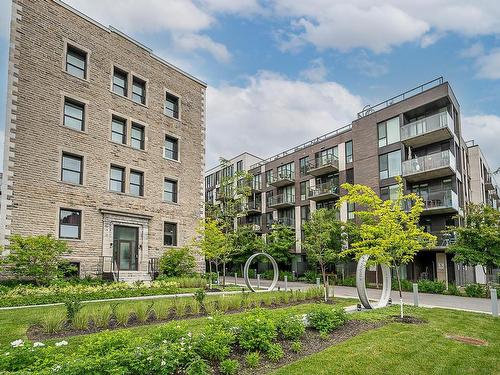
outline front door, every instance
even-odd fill
[[[138,260],[138,228],[134,227],[115,225],[113,232],[113,253],[120,270],[137,270]]]

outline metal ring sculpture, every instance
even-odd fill
[[[272,256],[266,253],[260,252],[262,253],[257,253],[250,256],[246,262],[244,268],[244,277],[245,283],[250,290],[254,292],[257,291],[253,287],[250,282],[248,273],[251,262],[258,256],[264,256],[270,260],[272,264],[273,268],[273,272],[274,274],[272,284],[266,289],[271,292],[276,286],[278,281],[279,275],[278,265]]]
[[[385,265],[381,265],[382,273],[383,284],[382,289],[382,293],[381,297],[379,301],[376,305],[372,305],[369,301],[367,294],[366,285],[366,266],[370,255],[363,255],[359,260],[357,265],[356,276],[356,282],[357,292],[360,300],[363,306],[367,309],[373,309],[387,306],[390,297],[391,289],[391,274],[389,266]]]

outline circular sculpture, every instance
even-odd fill
[[[260,252],[262,253],[257,253],[250,256],[246,262],[244,268],[244,279],[247,286],[253,292],[257,291],[253,287],[250,282],[248,273],[251,262],[258,256],[264,256],[270,260],[273,267],[273,280],[271,285],[266,289],[271,292],[275,288],[278,281],[279,273],[278,266],[276,262],[272,256],[266,253]]]
[[[363,306],[368,309],[373,309],[387,306],[390,297],[391,289],[391,274],[389,266],[385,265],[381,265],[383,282],[382,289],[382,294],[380,299],[376,305],[372,305],[369,300],[367,295],[366,284],[366,268],[368,260],[370,256],[368,255],[363,255],[359,260],[357,265],[356,276],[356,282],[357,292],[360,300]]]

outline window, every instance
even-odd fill
[[[112,91],[118,94],[123,96],[127,96],[127,86],[128,74],[125,72],[115,67],[114,69],[113,76],[113,87]]]
[[[217,171],[215,175],[215,185],[218,185],[220,183],[221,175],[221,171]]]
[[[113,116],[112,121],[112,140],[117,143],[126,144],[126,120]]]
[[[59,238],[64,239],[81,239],[81,211],[61,208],[60,210],[59,225]]]
[[[272,170],[269,170],[265,172],[266,187],[269,187],[270,185],[272,173]]]
[[[353,162],[353,145],[352,141],[349,141],[345,143],[345,151],[346,163],[350,163]]]
[[[236,167],[237,172],[239,172],[243,171],[243,161],[241,160],[237,162]]]
[[[63,153],[62,156],[61,181],[77,184],[82,184],[82,164],[83,164],[81,156],[73,155],[67,153]]]
[[[164,157],[168,159],[174,160],[178,160],[178,139],[168,136],[165,137],[164,150]]]
[[[132,100],[138,103],[145,104],[146,104],[146,82],[136,77],[133,77],[132,88]]]
[[[355,217],[354,213],[355,211],[355,204],[353,203],[348,202],[347,205],[347,219],[349,220],[353,220]]]
[[[307,175],[309,158],[308,156],[305,157],[300,159],[299,162],[300,175],[303,176]]]
[[[66,71],[70,74],[79,78],[86,79],[86,66],[87,54],[84,52],[72,46],[68,45],[67,47],[66,60]]]
[[[167,246],[177,246],[177,224],[175,223],[164,222],[164,245]]]
[[[80,131],[84,131],[84,111],[85,105],[79,102],[66,98],[65,97],[64,108],[64,115],[63,124],[68,127]]]
[[[308,197],[308,193],[310,185],[310,180],[306,180],[308,181],[304,181],[300,182],[300,199],[303,201],[307,199]]]
[[[384,187],[380,188],[380,196],[382,200],[396,200],[398,196],[398,190],[399,186],[397,185],[391,185]]]
[[[389,120],[385,122],[378,124],[378,137],[379,147],[381,147],[395,143],[400,141],[400,129],[399,116]]]
[[[261,174],[258,174],[253,176],[252,187],[255,190],[260,190],[261,188]]]
[[[125,191],[125,169],[122,167],[115,166],[111,166],[110,173],[110,190],[116,192],[120,192],[124,193]]]
[[[379,163],[380,179],[384,179],[397,176],[401,174],[401,152],[402,151],[398,150],[387,154],[379,155]]]
[[[277,169],[277,174],[278,178],[285,178],[292,179],[295,177],[294,162],[292,162],[287,164],[278,166]]]
[[[131,195],[138,196],[143,196],[144,194],[144,181],[143,172],[132,170],[130,171],[129,188],[129,192]]]
[[[142,150],[144,150],[145,130],[144,126],[134,123],[132,123],[131,130],[131,147]]]
[[[165,179],[164,182],[164,198],[163,198],[165,202],[177,203],[178,199],[177,198],[177,181],[168,179]]]
[[[167,93],[166,92],[165,105],[165,114],[169,116],[174,118],[179,119],[179,98],[171,94]]]

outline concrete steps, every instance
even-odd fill
[[[149,273],[145,271],[120,271],[119,274],[119,281],[123,282],[132,283],[139,281],[148,282],[152,282],[151,277]]]

